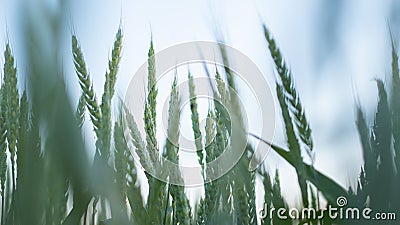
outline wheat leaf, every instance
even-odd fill
[[[384,84],[382,80],[377,79],[378,94],[379,98],[378,102],[377,109],[371,135],[371,143],[372,151],[378,155],[378,161],[374,162],[371,166],[376,165],[378,169],[376,178],[371,188],[371,205],[378,207],[387,207],[388,203],[390,200],[391,186],[389,186],[385,192],[380,191],[381,184],[389,184],[394,176],[393,154],[391,146],[392,136],[391,138],[392,130],[391,132],[392,126],[390,116],[391,114],[389,108],[387,94]]]
[[[302,177],[312,183],[323,193],[326,198],[330,203],[334,203],[339,196],[344,196],[344,197],[348,196],[347,191],[333,180],[326,176],[321,173],[313,167],[309,165],[302,162],[304,170],[304,173],[301,174]],[[271,147],[274,151],[288,162],[292,166],[295,168],[297,167],[299,162],[293,158],[291,152],[269,142],[255,135],[251,134],[250,135],[258,139],[266,144]]]
[[[387,168],[389,173],[390,169],[391,164],[392,156],[390,145],[391,145],[391,127],[390,114],[388,102],[387,95],[384,84],[382,80],[376,80],[378,89],[379,99],[373,127],[373,139],[372,143],[373,148],[377,151],[380,156],[381,164],[382,166]]]
[[[395,159],[397,170],[400,170],[400,113],[399,115],[400,109],[400,101],[399,103],[400,95],[400,82],[399,67],[398,60],[399,60],[396,47],[393,38],[391,34],[392,56],[392,80],[391,97],[390,95],[391,103],[391,110],[392,126],[392,130],[394,142],[394,148],[396,155]]]

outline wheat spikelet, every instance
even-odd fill
[[[159,159],[159,151],[156,136],[156,102],[158,91],[156,85],[156,79],[155,60],[153,42],[151,41],[149,50],[148,55],[148,75],[147,96],[147,100],[145,103],[144,119],[145,123],[146,139],[146,148],[149,153],[152,163],[156,163]],[[163,210],[163,202],[166,192],[166,185],[162,182],[153,177],[148,176],[149,181],[149,192],[147,208],[148,208],[149,214],[153,213],[159,215],[150,218],[154,224],[160,224],[162,220]]]
[[[156,86],[156,74],[155,59],[155,55],[153,43],[151,40],[149,51],[148,54],[148,87],[147,85],[148,91],[148,98],[147,98],[149,106],[149,113],[151,114],[152,122],[153,127],[156,127],[156,120],[155,122],[156,116],[156,100],[158,92],[158,90]]]
[[[151,41],[149,50],[148,55],[148,69],[147,100],[145,104],[144,121],[145,119],[145,128],[147,137],[146,138],[148,147],[148,151],[152,151],[151,155],[158,153],[158,147],[156,137],[156,102],[158,91],[156,84],[156,75],[155,62],[154,49],[153,42]]]
[[[80,128],[82,127],[85,119],[85,108],[86,106],[85,95],[82,94],[80,98],[79,99],[76,111],[76,117],[77,123]]]

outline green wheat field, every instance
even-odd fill
[[[363,218],[358,219],[332,218],[325,216],[321,218],[280,218],[278,214],[262,217],[256,202],[261,202],[271,208],[290,210],[289,202],[281,192],[280,173],[262,166],[251,172],[247,169],[254,151],[252,143],[245,143],[245,152],[235,166],[222,177],[204,184],[204,194],[194,205],[183,187],[158,180],[147,170],[144,177],[137,176],[140,169],[159,165],[160,156],[178,164],[180,149],[169,140],[158,140],[156,132],[160,125],[156,123],[158,87],[156,81],[155,39],[142,44],[148,45],[148,58],[146,103],[137,106],[145,111],[141,118],[135,118],[115,92],[115,86],[119,77],[119,67],[125,43],[134,40],[124,40],[124,26],[116,27],[115,42],[110,44],[110,55],[102,93],[96,92],[93,86],[94,81],[85,62],[85,53],[77,35],[74,31],[69,37],[61,37],[57,29],[61,17],[49,17],[37,30],[34,20],[26,22],[23,32],[25,36],[24,59],[28,67],[27,73],[21,76],[18,59],[13,56],[13,39],[6,40],[2,62],[0,101],[0,164],[1,224],[36,225],[42,224],[51,225],[127,224],[142,225],[226,225],[335,224],[400,224],[399,219],[376,221]],[[300,202],[295,206],[297,210],[312,209],[318,216],[329,206],[341,206],[338,197],[347,201],[342,209],[367,207],[382,212],[391,212],[400,217],[400,81],[397,43],[392,41],[391,61],[385,63],[391,70],[387,80],[376,79],[378,98],[373,121],[367,120],[361,103],[356,103],[355,121],[362,149],[363,161],[356,183],[344,187],[328,174],[320,172],[309,158],[315,151],[311,127],[312,122],[308,119],[294,83],[295,71],[291,71],[268,24],[255,24],[254,29],[262,29],[265,37],[265,49],[271,57],[265,63],[273,62],[277,78],[272,87],[276,89],[277,119],[284,124],[285,145],[278,145],[272,141],[250,133],[236,125],[241,140],[256,139],[276,153],[294,169],[297,176],[291,183],[300,189]],[[216,159],[231,143],[231,119],[220,104],[210,104],[205,125],[200,124],[194,79],[191,73],[175,75],[188,77],[192,128],[196,143],[199,164],[206,164]],[[213,97],[235,109],[233,117],[241,123],[243,119],[235,95],[235,74],[227,67],[210,75],[216,82]],[[179,133],[180,113],[180,94],[176,78],[171,87],[167,124],[169,136]],[[65,74],[63,66],[59,60],[58,44],[62,38],[68,38],[75,74]],[[71,102],[65,83],[66,75],[78,77],[80,90],[79,102]],[[83,130],[83,124],[90,124],[95,134],[94,158],[89,157]],[[139,130],[137,120],[144,120],[144,134]],[[144,182],[148,182],[148,195],[142,192]],[[139,160],[135,160],[130,145],[134,148]],[[256,180],[262,187],[262,192],[256,190]],[[17,84],[21,79],[25,82],[23,88]],[[206,174],[207,167],[203,165],[202,175]],[[219,51],[223,57],[225,53],[222,47]]]

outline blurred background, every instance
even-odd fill
[[[117,96],[124,97],[129,82],[136,71],[146,60],[150,41],[152,36],[156,52],[179,43],[200,40],[216,40],[218,34],[224,37],[225,42],[244,53],[258,65],[273,88],[275,79],[269,52],[262,31],[262,23],[266,24],[274,36],[292,70],[297,88],[312,129],[315,146],[315,167],[344,186],[355,185],[362,162],[362,153],[355,125],[355,102],[359,101],[367,113],[368,120],[372,122],[377,96],[376,85],[373,79],[378,77],[390,79],[390,28],[392,32],[395,42],[399,42],[400,30],[400,1],[392,0],[369,1],[357,0],[350,1],[340,0],[319,1],[315,0],[296,1],[292,0],[250,0],[246,1],[234,0],[207,1],[203,0],[180,1],[176,0],[161,1],[101,0],[71,1],[67,8],[60,8],[57,0],[47,0],[48,5],[54,13],[64,10],[69,14],[70,19],[63,29],[65,33],[65,46],[60,46],[59,51],[63,51],[65,74],[72,104],[76,104],[80,92],[77,79],[74,73],[70,45],[70,33],[76,32],[85,55],[86,62],[94,82],[95,92],[102,93],[104,77],[111,48],[118,26],[122,24],[124,35],[123,56],[116,86]],[[19,9],[26,1],[18,0],[0,0],[0,51],[3,52],[6,41],[10,40],[17,62],[19,73],[24,73],[23,49],[20,24],[23,17]],[[271,170],[279,167],[284,195],[293,203],[300,202],[296,182],[295,172],[288,164],[271,152],[265,162]],[[279,111],[277,111],[275,143],[282,146],[285,144]],[[86,140],[91,147],[94,137],[90,125],[87,125]],[[250,128],[258,121],[250,119]],[[19,79],[19,85],[24,87],[24,79]]]

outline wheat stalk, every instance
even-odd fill
[[[147,92],[148,90],[147,99],[145,106],[144,119],[146,124],[145,126],[148,143],[147,142],[148,147],[152,147],[149,150],[155,153],[152,154],[158,153],[158,147],[156,139],[156,106],[158,90],[156,86],[156,77],[155,59],[153,42],[151,40],[150,47],[148,53],[148,77]]]
[[[390,95],[391,101],[391,112],[393,131],[392,129],[393,137],[393,143],[396,156],[395,161],[397,170],[400,170],[400,161],[399,157],[400,153],[400,114],[398,113],[400,110],[400,102],[399,104],[398,100],[400,97],[400,79],[399,66],[398,62],[399,60],[396,47],[395,46],[393,37],[391,41],[392,45],[392,86]]]
[[[151,41],[149,50],[148,55],[148,75],[147,96],[147,100],[145,104],[144,116],[146,136],[146,148],[149,153],[151,159],[154,165],[159,159],[159,152],[158,145],[156,137],[156,106],[158,90],[156,86],[156,78],[155,59],[153,42]],[[163,210],[163,204],[160,205],[163,201],[166,194],[166,185],[162,182],[153,177],[148,174],[149,186],[149,191],[148,202],[147,207],[150,214],[154,212],[157,216],[151,217],[152,223],[156,224],[160,224],[162,220]]]

